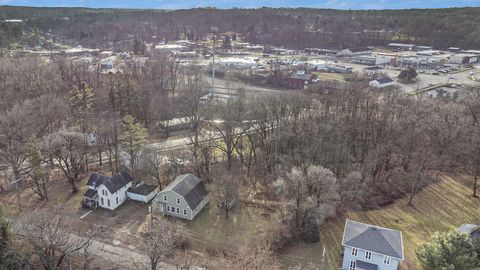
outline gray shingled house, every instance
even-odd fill
[[[199,178],[191,174],[178,175],[173,182],[172,182],[159,193],[157,194],[152,203],[151,210],[153,214],[165,214],[189,220],[193,220],[198,213],[208,204],[210,197],[205,187]]]
[[[344,247],[342,270],[398,270],[399,261],[404,260],[403,248],[402,233],[399,231],[358,222],[347,219],[345,224],[345,228],[342,243]]]

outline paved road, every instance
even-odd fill
[[[133,264],[142,265],[148,268],[149,264],[149,259],[146,255],[134,250],[108,244],[101,242],[97,240],[94,240],[91,245],[88,251],[91,254],[98,256],[116,265],[123,267],[126,269],[130,268]],[[160,269],[171,270],[176,270],[177,268],[173,265],[168,264],[161,262],[160,265]]]
[[[454,74],[443,74],[437,75],[423,74],[419,73],[417,83],[409,84],[396,83],[400,88],[407,93],[422,89],[432,85],[448,83],[462,85],[478,85],[479,83],[475,81],[470,78],[472,76],[471,71],[475,74],[480,72],[480,66],[476,66],[473,70],[469,70],[461,72]],[[338,64],[353,67],[353,70],[356,72],[362,73],[364,68],[368,66],[343,61],[339,59]],[[401,71],[397,70],[390,66],[385,67],[385,73],[391,78],[395,80],[398,76]],[[433,72],[436,70],[428,70],[425,72]],[[449,79],[450,75],[454,78]]]

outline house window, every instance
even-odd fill
[[[372,252],[368,251],[366,251],[365,256],[366,259],[371,260]]]
[[[352,252],[351,255],[353,256],[357,256],[358,254],[358,249],[356,248],[352,248]]]
[[[187,216],[187,210],[185,208],[183,211],[183,215],[186,216]]]
[[[105,199],[101,198],[101,205],[104,205],[104,200]]]
[[[349,270],[355,270],[356,268],[356,261],[351,261],[350,264]]]
[[[166,211],[169,212],[170,210],[170,206],[167,205],[166,207]]]
[[[109,208],[110,206],[110,201],[111,200],[107,199],[107,204]]]
[[[118,206],[119,202],[118,197],[116,197],[116,203]]]
[[[171,212],[174,213],[175,213],[175,207],[171,207]]]
[[[166,203],[167,201],[167,195],[163,195],[163,199]]]
[[[180,204],[180,199],[181,198],[177,197],[176,202],[178,204]]]
[[[176,213],[179,214],[180,212],[180,208],[176,208]]]
[[[389,265],[391,262],[391,257],[387,256],[384,256],[384,264]]]

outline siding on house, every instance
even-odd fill
[[[128,188],[132,186],[132,182],[129,182],[129,183],[122,187],[118,190],[112,194],[107,188],[105,185],[101,184],[97,189],[98,194],[99,198],[99,206],[110,210],[114,210],[127,200],[127,197],[126,192]]]
[[[404,259],[403,246],[403,241],[401,232],[399,231],[358,222],[347,219],[345,225],[342,243],[344,250],[342,266],[342,270],[397,270],[399,265],[399,261]]]
[[[209,203],[210,196],[206,191],[200,179],[190,174],[185,175],[180,175],[154,198],[151,209],[152,213],[158,213],[165,214],[189,220],[193,220],[198,213]]]
[[[396,258],[390,257],[390,264],[385,264],[386,260],[385,256],[377,253],[371,253],[371,259],[366,259],[366,250],[358,249],[356,255],[352,255],[352,247],[344,246],[344,257],[342,267],[343,270],[350,270],[350,266],[352,261],[358,262],[357,260],[373,264],[378,266],[378,270],[398,270],[399,260]],[[358,266],[354,270],[362,270]]]

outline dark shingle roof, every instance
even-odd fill
[[[347,219],[345,226],[345,229],[343,237],[343,245],[357,248],[369,251],[403,260],[403,250],[402,235],[400,231],[378,227],[371,225],[357,222]]]
[[[383,78],[375,80],[381,84],[384,84],[393,82],[393,80],[389,78]]]
[[[84,197],[92,198],[92,199],[96,197],[97,195],[98,197],[97,191],[92,189],[88,189],[84,194]]]
[[[357,269],[368,270],[378,270],[378,266],[374,264],[366,262],[359,260],[358,261],[357,259],[356,264]]]
[[[93,186],[96,188],[102,184],[106,186],[110,193],[114,193],[126,185],[134,179],[125,171],[118,173],[112,177],[107,176],[94,173],[91,174],[89,179],[86,185]]]
[[[127,190],[129,192],[141,195],[147,195],[149,194],[157,188],[157,186],[155,185],[151,185],[142,183],[138,185],[135,188],[131,187]]]
[[[180,175],[176,177],[174,181],[167,186],[163,191],[170,190],[175,192],[184,198],[191,209],[195,209],[198,205],[208,194],[206,189],[201,180],[197,177],[191,174],[183,174],[185,175]]]
[[[129,172],[123,171],[125,172],[120,172],[115,175],[109,179],[110,180],[104,182],[105,187],[106,186],[110,193],[114,193],[126,185],[130,182],[134,180],[133,179],[128,173]]]
[[[93,186],[96,188],[100,185],[102,184],[110,178],[110,177],[103,175],[95,173],[91,173],[91,174],[88,180],[87,185],[89,186]]]

